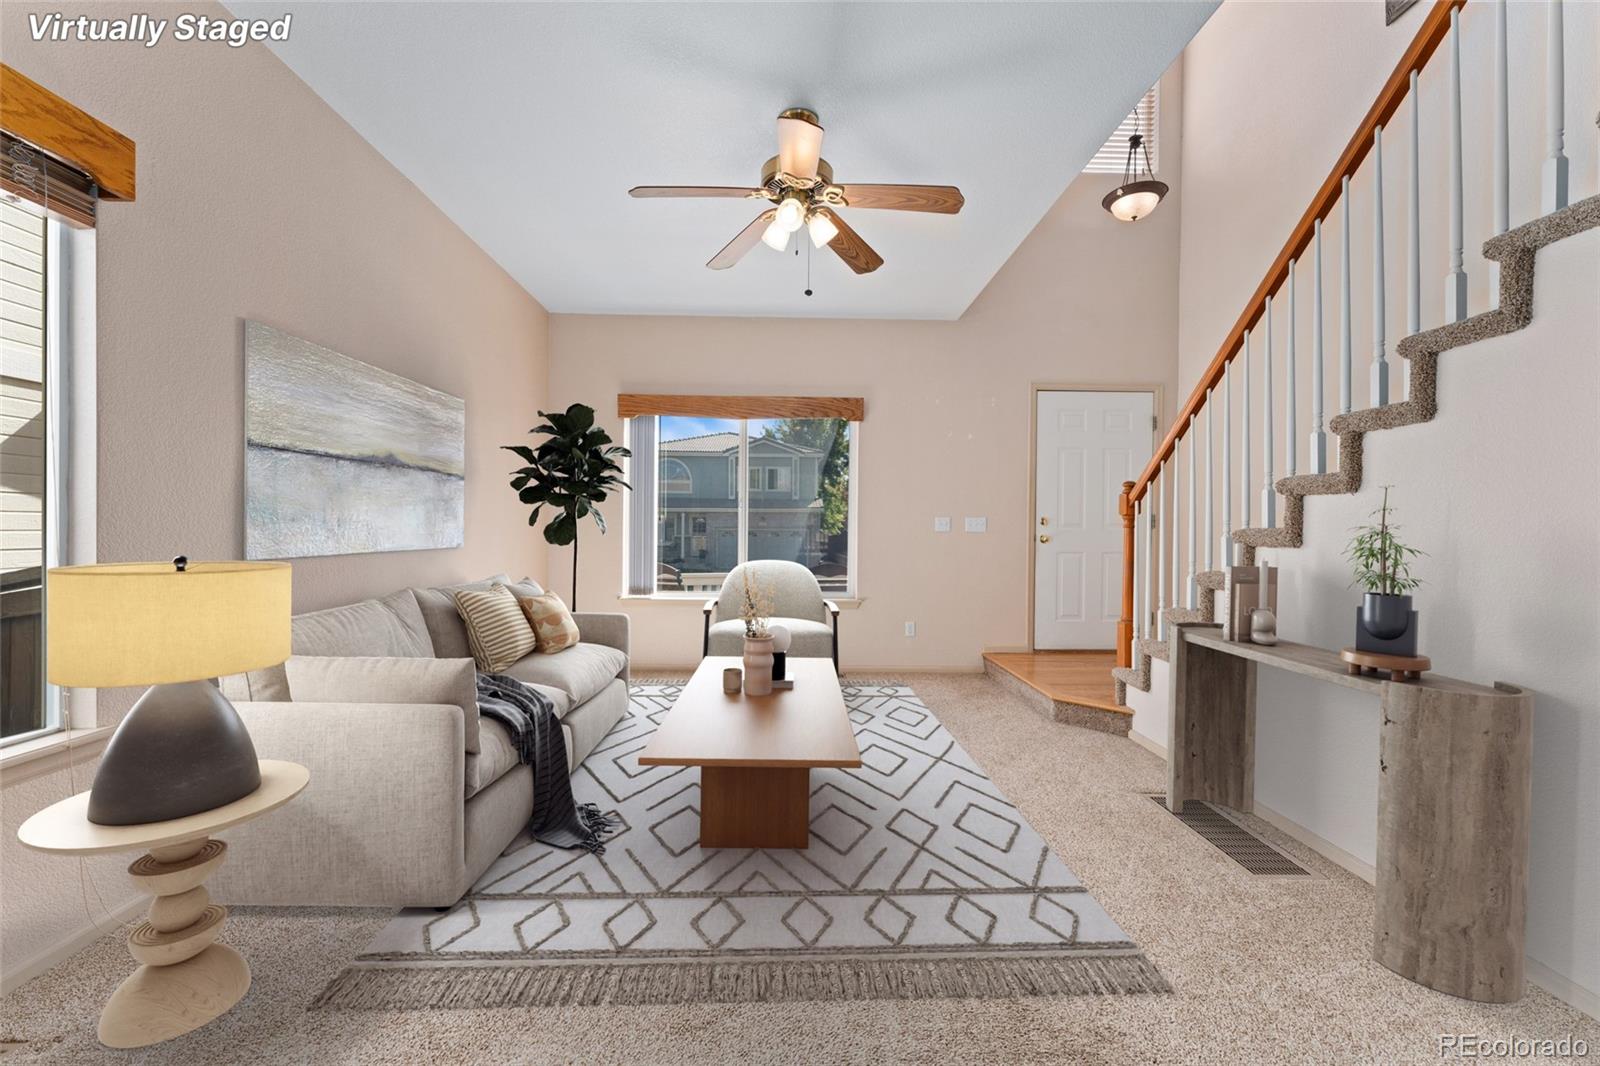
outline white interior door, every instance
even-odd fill
[[[1154,398],[1151,392],[1041,391],[1037,395],[1036,513],[1034,517],[1035,585],[1034,646],[1038,649],[1112,649],[1121,612],[1123,531],[1116,504],[1122,483],[1135,478],[1153,454]]]

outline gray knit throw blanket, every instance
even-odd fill
[[[521,762],[532,767],[534,783],[533,808],[528,832],[536,841],[566,849],[581,848],[596,854],[605,853],[604,838],[620,827],[621,820],[615,813],[605,814],[595,804],[575,804],[568,772],[565,738],[550,700],[533,688],[511,676],[477,674],[477,697],[480,714],[503,724],[513,738]]]

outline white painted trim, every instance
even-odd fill
[[[18,742],[0,752],[0,788],[59,770],[74,760],[92,758],[107,742],[114,730],[113,725],[86,729],[60,730],[31,740]]]
[[[1252,814],[1287,836],[1370,884],[1375,883],[1375,867],[1278,812],[1256,801]]]
[[[1138,746],[1165,760],[1167,755],[1167,749],[1165,745],[1130,729],[1127,737]]]
[[[1526,975],[1528,980],[1574,1008],[1595,1019],[1600,1021],[1600,994],[1576,983],[1529,956],[1526,960]]]
[[[19,964],[0,973],[0,995],[8,995],[17,988],[36,977],[50,970],[127,922],[139,916],[146,908],[148,898],[142,895],[137,896],[109,909],[99,921],[90,921],[57,944],[22,960]]]

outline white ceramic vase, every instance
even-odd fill
[[[1251,611],[1250,618],[1250,641],[1256,644],[1270,646],[1277,644],[1276,623],[1276,616],[1271,610],[1264,608],[1258,608]]]
[[[766,695],[772,692],[773,654],[773,639],[769,636],[760,638],[745,637],[743,658],[744,672],[744,690],[747,695]]]

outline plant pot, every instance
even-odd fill
[[[1381,640],[1392,640],[1404,634],[1409,626],[1412,609],[1412,597],[1408,595],[1398,595],[1369,592],[1364,595],[1360,618],[1362,627],[1370,635]]]
[[[774,659],[773,654],[773,642],[770,637],[754,638],[746,637],[744,641],[744,690],[747,695],[757,696],[771,694],[772,688]]]

